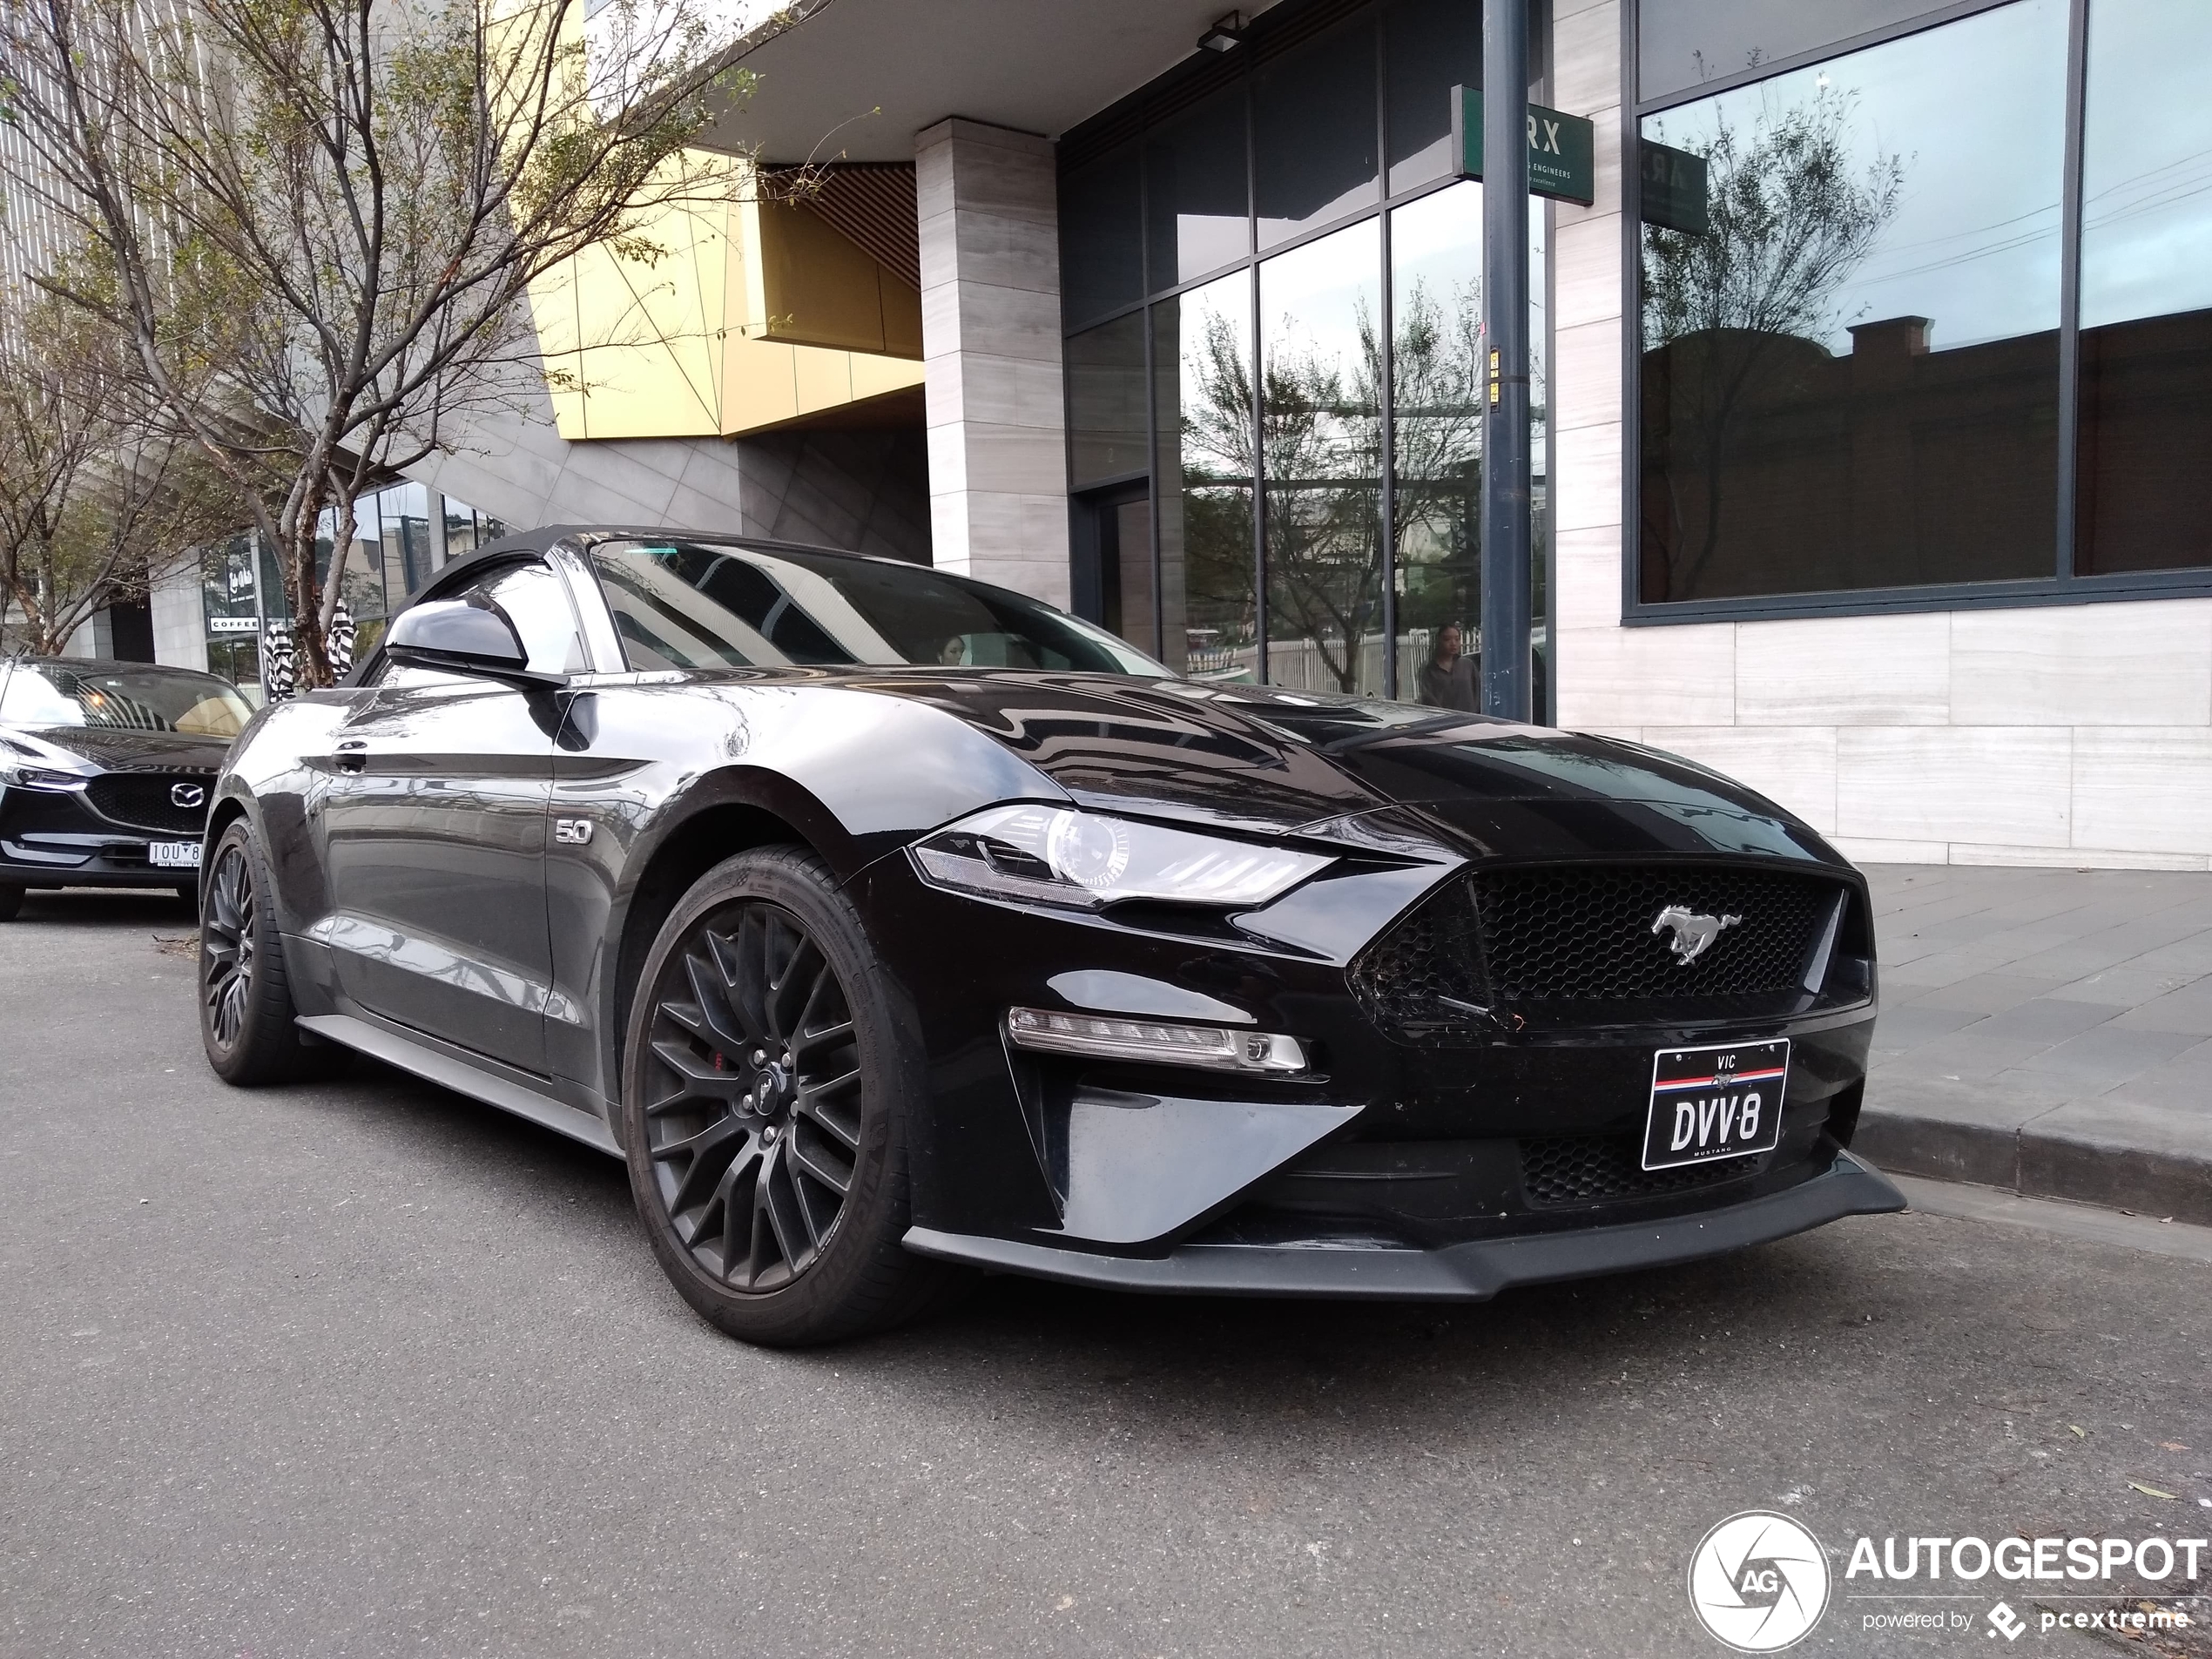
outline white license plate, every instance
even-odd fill
[[[1642,1166],[1648,1171],[1740,1157],[1770,1150],[1778,1142],[1781,1108],[1789,1068],[1790,1042],[1774,1041],[1661,1051],[1655,1055],[1652,1094]]]
[[[202,843],[195,841],[150,842],[148,851],[149,861],[156,867],[199,869],[202,862]]]

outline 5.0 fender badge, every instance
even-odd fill
[[[590,819],[555,819],[554,840],[557,845],[580,846],[588,844],[592,839],[593,825]]]

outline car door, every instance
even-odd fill
[[[331,910],[314,929],[331,948],[340,990],[363,1010],[534,1073],[545,1071],[543,1021],[551,965],[543,893],[554,741],[564,711],[556,693],[469,675],[387,664],[368,694],[334,730],[321,812]],[[435,597],[476,604],[504,616],[524,643],[531,669],[566,674],[584,665],[574,612],[564,583],[542,558],[506,562]]]

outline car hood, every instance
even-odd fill
[[[1092,675],[936,673],[872,676],[867,689],[937,706],[1011,750],[1085,805],[1275,833],[1350,833],[1426,829],[1478,858],[1748,853],[1841,866],[1844,861],[1811,828],[1765,798],[1689,760],[1623,741],[1443,711],[1323,694]]]
[[[89,761],[105,771],[127,772],[219,769],[230,747],[228,739],[179,733],[102,727],[64,726],[37,728],[8,728],[9,736],[35,742]]]

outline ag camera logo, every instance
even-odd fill
[[[1770,1512],[1749,1511],[1728,1518],[1710,1529],[1693,1552],[1689,1574],[1689,1599],[1697,1619],[1713,1637],[1738,1652],[1764,1654],[1787,1649],[1807,1635],[1824,1612],[1831,1588],[1826,1554],[1811,1532],[1793,1519]]]

